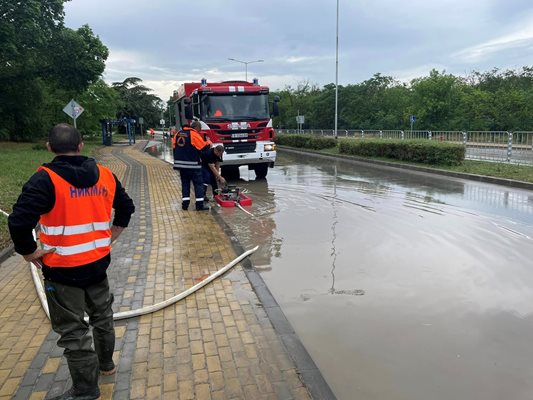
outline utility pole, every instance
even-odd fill
[[[338,57],[339,37],[338,33],[339,27],[339,0],[337,0],[336,26],[336,64],[335,87],[335,110],[334,133],[334,138],[337,139],[338,137],[337,128],[338,130]]]

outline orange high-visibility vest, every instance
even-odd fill
[[[112,172],[108,169],[98,165],[99,173],[98,183],[89,188],[77,188],[47,167],[40,166],[37,170],[44,170],[49,174],[55,189],[55,203],[53,209],[40,217],[40,233],[39,237],[44,250],[55,248],[55,252],[48,253],[43,256],[43,264],[52,267],[74,267],[90,263],[100,259],[109,254],[111,247],[111,228],[112,208],[116,187],[116,182]]]

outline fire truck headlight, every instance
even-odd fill
[[[264,151],[275,151],[276,149],[276,145],[274,144],[266,144],[264,147]]]

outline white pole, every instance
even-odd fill
[[[77,128],[76,123],[76,116],[74,103],[73,101],[71,105],[72,107],[73,124],[74,128]]]
[[[337,0],[337,4],[336,25],[336,66],[335,89],[335,110],[334,135],[335,139],[337,139],[338,117],[338,55],[339,37],[338,33],[339,21],[339,0]]]

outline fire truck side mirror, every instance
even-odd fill
[[[274,96],[273,101],[272,116],[278,116],[279,114],[279,106],[278,104],[280,100],[279,96]]]

